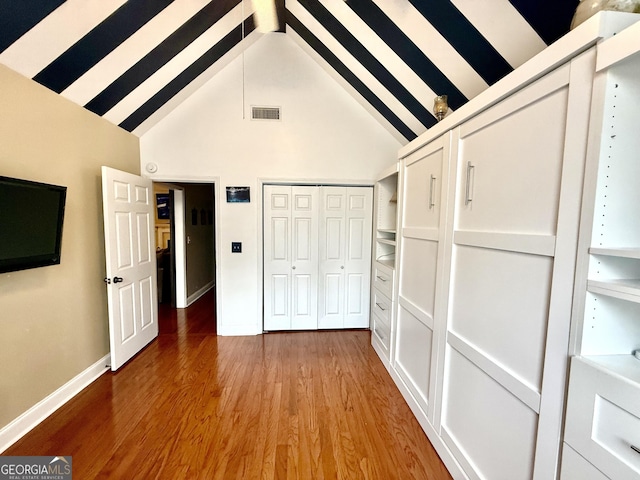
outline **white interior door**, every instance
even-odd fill
[[[373,189],[369,187],[348,187],[346,192],[345,247],[345,303],[343,328],[369,328],[371,255],[372,219]]]
[[[296,330],[317,329],[318,325],[317,304],[318,276],[318,209],[319,187],[292,187],[292,293],[292,320],[291,329]]]
[[[279,186],[269,185],[264,188],[264,329],[268,331],[317,329],[318,230],[318,187],[293,186]]]
[[[111,362],[111,370],[117,370],[158,335],[156,259],[153,245],[154,233],[154,212],[153,189],[151,180],[102,166],[103,202],[106,263],[106,277],[108,302]]]
[[[320,253],[320,277],[321,281],[319,327],[324,329],[335,328],[342,328],[344,323],[345,265],[345,219],[346,187],[322,187],[322,199]]]
[[[371,256],[372,208],[372,189],[367,187],[322,187],[320,239],[320,298],[318,326],[323,329],[342,328],[367,328],[369,323],[370,260]]]

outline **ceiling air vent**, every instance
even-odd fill
[[[270,107],[256,106],[252,106],[252,111],[251,118],[255,120],[281,120],[281,111],[280,107]]]

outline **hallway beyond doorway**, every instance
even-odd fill
[[[176,335],[180,336],[193,335],[216,335],[216,310],[215,299],[216,297],[215,288],[212,288],[195,302],[187,308],[181,309],[172,308],[170,304],[166,303],[159,304],[158,315],[159,335]]]

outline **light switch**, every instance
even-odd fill
[[[242,251],[242,243],[240,242],[232,242],[231,247],[232,254],[233,253],[241,253]]]

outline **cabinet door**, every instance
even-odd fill
[[[437,142],[437,145],[433,145],[429,148],[420,150],[404,160],[404,208],[402,225],[404,229],[427,229],[435,232],[439,228],[440,210],[440,198],[442,179],[442,163],[445,145],[441,142]]]
[[[264,186],[264,329],[268,331],[298,329],[317,329],[318,216],[318,187]]]
[[[594,53],[589,51],[575,61],[552,72],[462,125],[454,142],[457,160],[457,177],[449,285],[449,301],[441,426],[443,438],[468,471],[481,478],[538,479],[556,478],[557,472],[567,365],[567,353],[580,204]]]
[[[509,232],[526,234],[555,235],[563,160],[567,115],[569,67],[564,67],[462,125],[458,142],[458,189],[456,224],[457,230],[489,232]]]
[[[319,328],[367,328],[369,324],[369,299],[371,256],[372,200],[372,189],[368,187],[322,187],[322,205],[320,233],[320,283]]]
[[[395,332],[394,367],[432,422],[434,417],[433,398],[435,391],[438,348],[437,341],[439,332],[438,321],[444,322],[444,310],[438,308],[438,278],[442,278],[441,270],[443,221],[444,217],[441,206],[445,197],[447,181],[443,182],[443,175],[448,172],[450,135],[446,134],[403,160],[401,169],[402,175],[401,189],[402,203],[400,228],[398,312]]]

